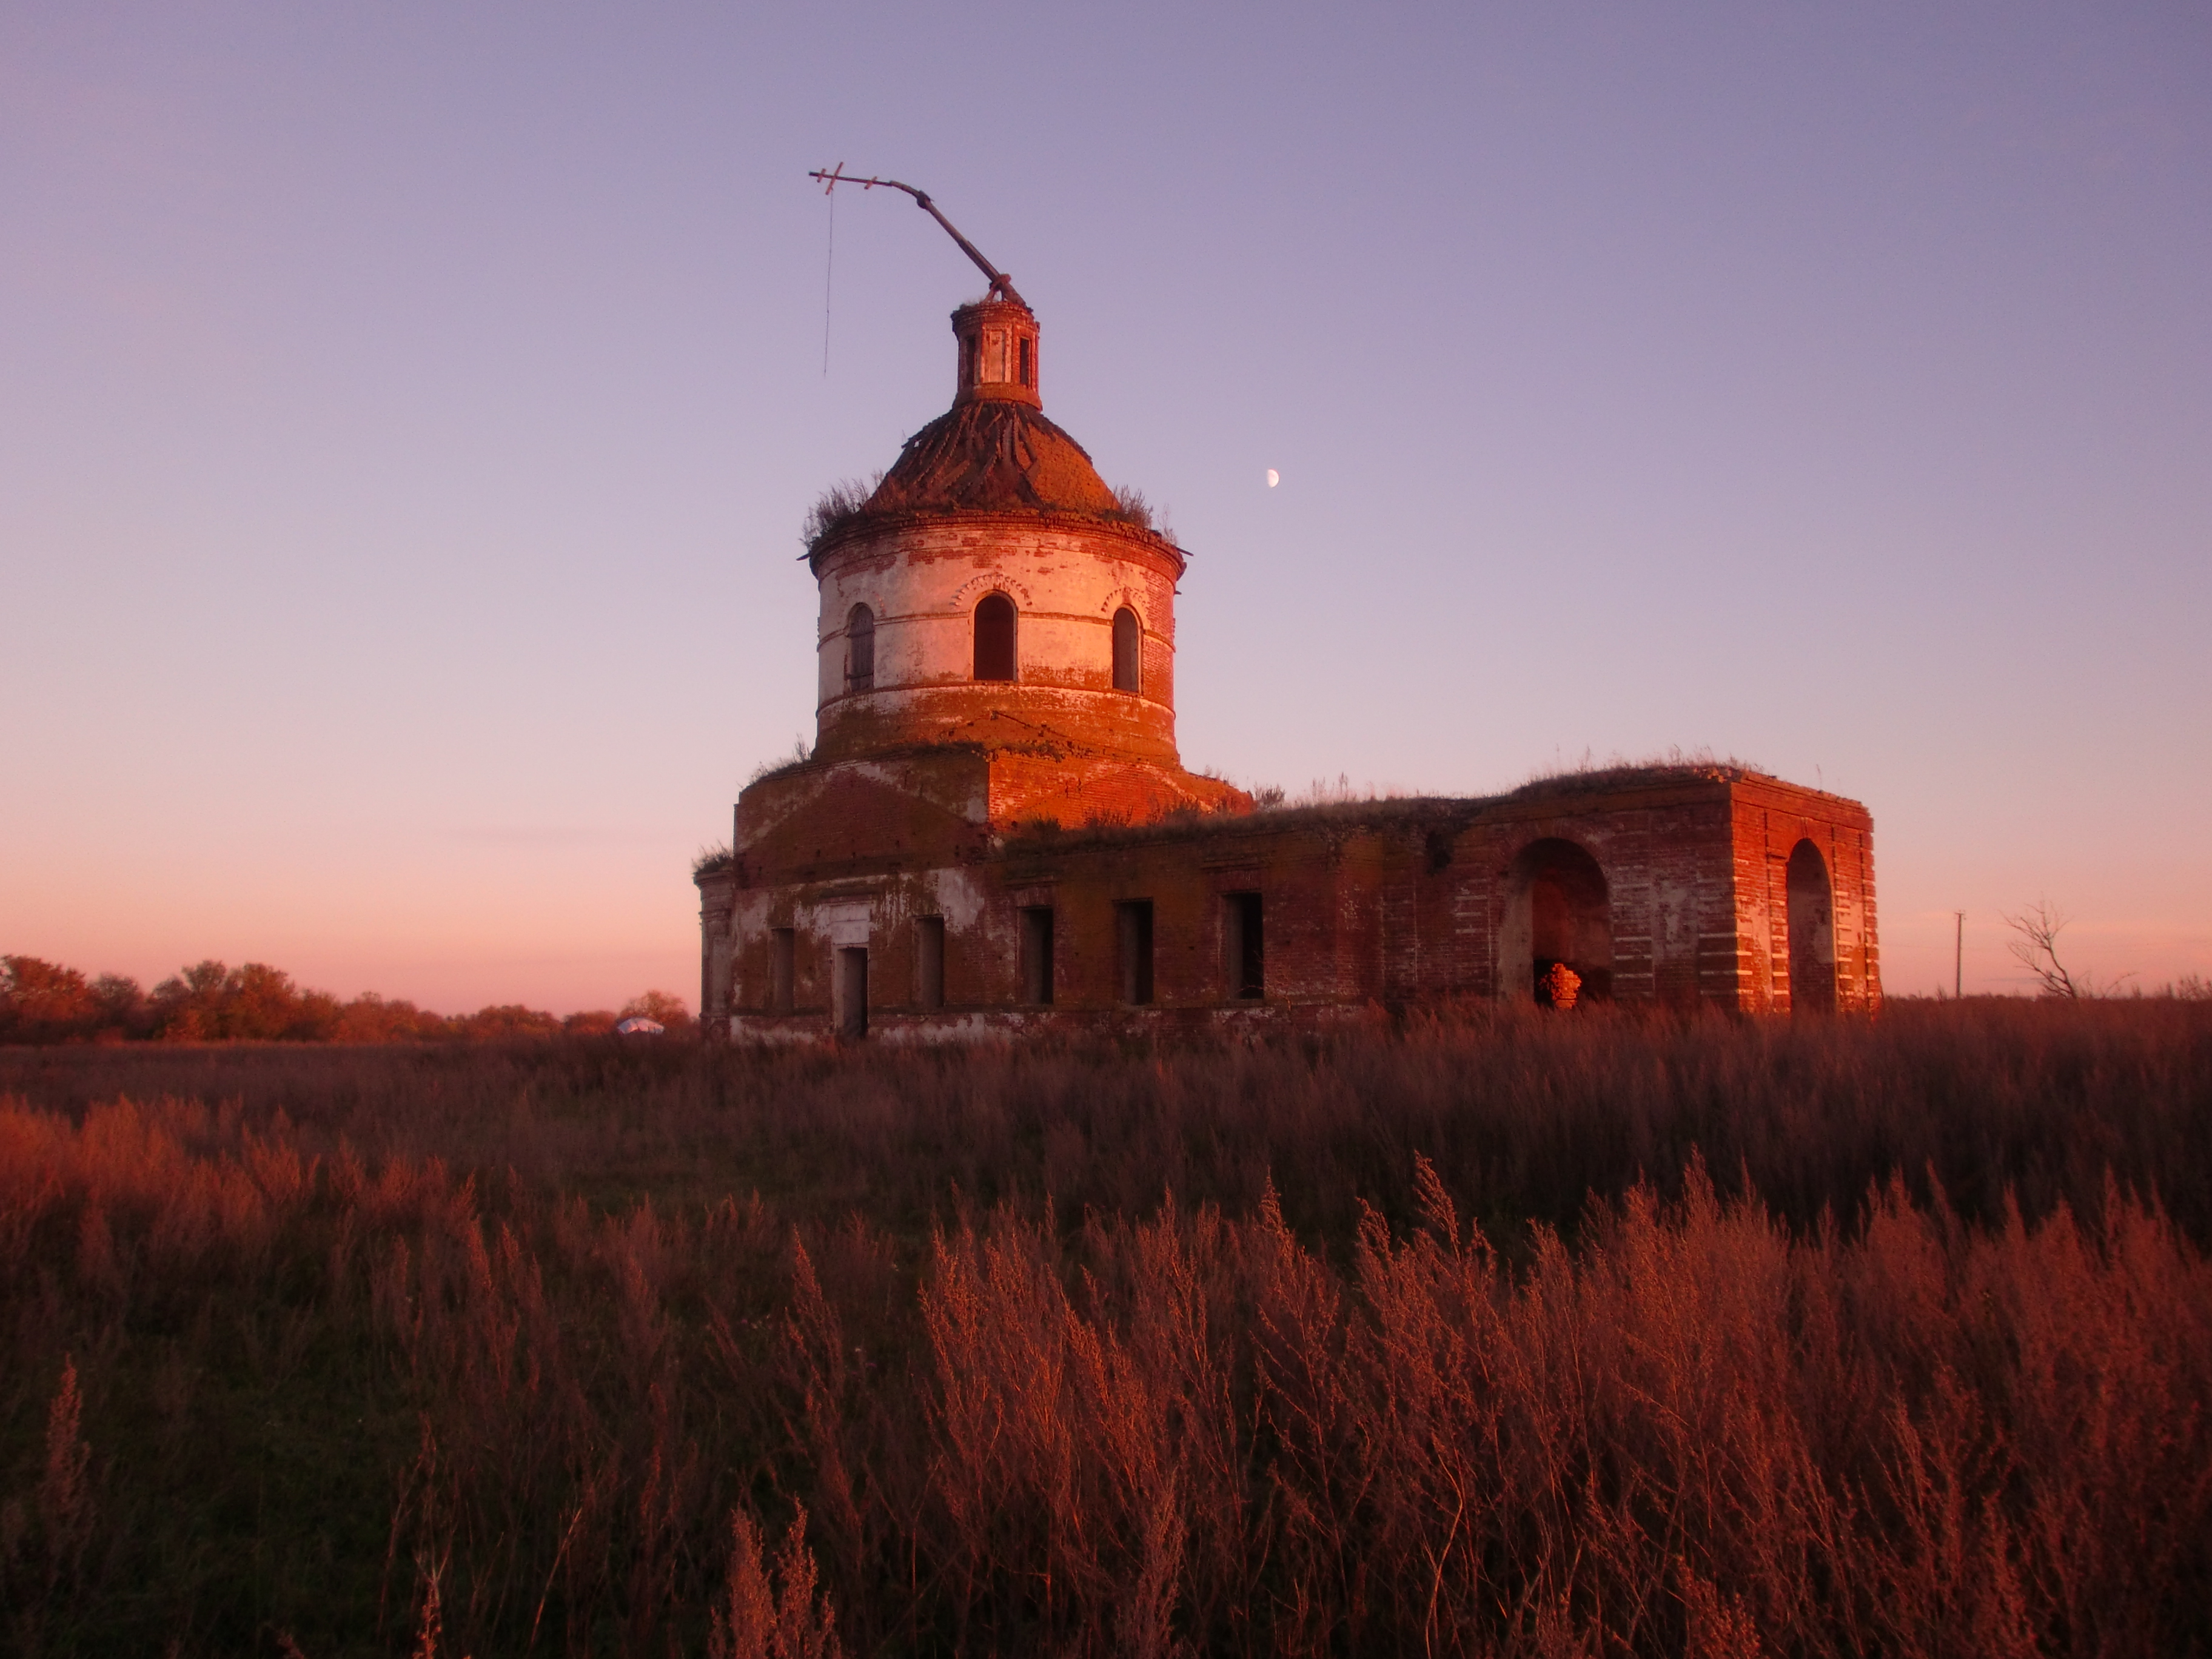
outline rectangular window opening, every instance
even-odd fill
[[[1265,995],[1263,897],[1257,891],[1225,894],[1228,981],[1231,996],[1240,1000],[1258,1000]]]
[[[1054,912],[1048,905],[1021,908],[1021,964],[1024,1002],[1048,1006],[1054,1000]]]
[[[1117,903],[1115,908],[1121,1000],[1133,1006],[1151,1005],[1154,1000],[1153,973],[1153,903],[1149,899]]]
[[[770,983],[770,1007],[772,1013],[790,1014],[795,1006],[795,930],[787,927],[771,929]]]
[[[917,920],[915,986],[915,1000],[917,1007],[928,1010],[941,1009],[945,1001],[945,920],[941,915],[923,916]]]

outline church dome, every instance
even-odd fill
[[[992,297],[960,307],[951,319],[958,344],[956,394],[951,409],[908,439],[895,463],[865,501],[826,501],[809,526],[810,551],[817,560],[830,545],[906,515],[960,513],[1030,513],[1095,517],[1149,533],[1152,519],[1140,500],[1123,501],[1102,480],[1086,450],[1041,412],[1039,328],[1034,313],[1019,300]]]
[[[912,436],[863,509],[866,513],[1024,510],[1119,517],[1116,500],[1079,444],[1025,400],[968,397]]]

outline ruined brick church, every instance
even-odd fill
[[[1175,731],[1176,599],[1188,555],[1103,482],[1084,448],[1042,414],[1037,319],[995,274],[993,296],[953,313],[958,377],[951,410],[913,435],[872,495],[818,521],[807,558],[819,588],[817,738],[810,757],[758,778],[738,799],[731,851],[702,861],[702,1024],[711,1034],[770,1038],[1313,1024],[1358,1011],[1462,999],[1682,1004],[1771,1013],[1869,1007],[1880,999],[1869,816],[1858,803],[1735,767],[1680,764],[1565,775],[1486,799],[1394,799],[1259,808],[1245,792],[1181,766]]]

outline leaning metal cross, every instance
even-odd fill
[[[843,174],[842,161],[834,169],[811,171],[808,177],[824,182],[825,194],[832,192],[837,183],[854,183],[865,190],[880,186],[906,192],[940,225],[988,279],[990,294],[1025,307],[1006,274],[999,270],[939,210],[927,193],[911,185],[895,180],[871,177],[864,179]]]

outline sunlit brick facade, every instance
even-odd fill
[[[1082,448],[1042,415],[1038,327],[1026,306],[997,298],[956,312],[958,374],[953,409],[915,436],[866,503],[822,528],[809,554],[820,592],[817,743],[811,758],[762,777],[738,801],[731,854],[702,864],[702,1019],[710,1033],[762,1038],[1321,1023],[1352,1012],[1462,998],[1655,1002],[1770,1012],[1867,1008],[1880,999],[1869,816],[1856,803],[1735,768],[1638,768],[1552,780],[1498,798],[1397,799],[1257,810],[1245,793],[1180,766],[1174,726],[1175,599],[1186,555],[1102,482]]]

